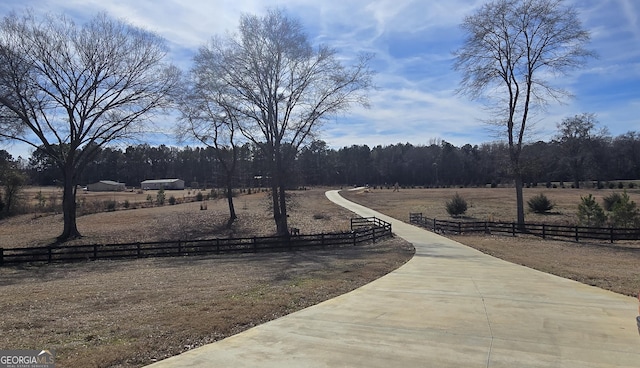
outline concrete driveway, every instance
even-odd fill
[[[640,339],[636,325],[637,300],[493,258],[470,248],[427,231],[393,219],[343,199],[335,190],[326,193],[329,199],[361,216],[376,216],[393,224],[393,232],[414,244],[416,253],[413,259],[392,273],[349,293],[251,329],[218,342],[204,346],[154,364],[149,367],[495,367],[633,367],[640,368]]]

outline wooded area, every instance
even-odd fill
[[[512,183],[508,162],[508,146],[504,143],[489,143],[457,147],[445,141],[434,141],[427,145],[399,144],[371,148],[366,145],[355,145],[338,149],[331,148],[323,141],[317,140],[301,149],[292,162],[287,163],[290,168],[291,186],[338,185],[393,185],[397,182],[402,186],[478,186],[508,184]],[[616,137],[602,136],[582,141],[579,146],[570,140],[539,141],[525,145],[522,153],[524,183],[542,185],[548,182],[563,182],[567,186],[586,181],[600,181],[603,187],[610,185],[607,181],[633,180],[640,179],[640,132],[629,132]],[[191,147],[179,148],[162,145],[156,147],[143,144],[122,149],[108,147],[101,150],[88,165],[79,182],[83,185],[103,180],[123,182],[130,187],[138,186],[144,179],[169,178],[182,178],[189,187],[224,187],[225,172],[217,161],[214,148]],[[268,186],[270,172],[259,149],[249,143],[240,147],[234,181],[236,188]],[[0,155],[5,160],[13,160],[28,176],[29,183],[35,185],[58,185],[61,179],[54,164],[39,150],[30,157],[19,162],[7,154]]]

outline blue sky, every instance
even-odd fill
[[[170,60],[187,71],[194,52],[212,36],[236,30],[240,13],[261,14],[267,6],[281,6],[301,21],[313,43],[324,43],[336,48],[346,64],[359,51],[374,53],[375,84],[379,87],[370,94],[370,108],[355,107],[323,126],[320,137],[335,148],[357,144],[373,146],[407,142],[417,145],[425,145],[439,138],[455,145],[476,144],[498,140],[496,133],[480,121],[486,117],[485,109],[477,103],[455,93],[461,76],[452,69],[452,52],[461,46],[463,35],[458,27],[465,16],[471,14],[485,2],[473,0],[387,0],[375,1],[353,0],[289,0],[283,1],[235,0],[4,0],[0,4],[0,14],[5,15],[11,10],[21,10],[28,6],[38,11],[63,12],[80,21],[102,11],[159,34],[167,39],[171,48]],[[529,137],[530,140],[549,140],[556,132],[556,124],[564,118],[585,112],[594,113],[602,126],[606,126],[613,136],[640,129],[640,0],[566,0],[576,7],[584,27],[592,33],[590,48],[599,55],[584,67],[557,81],[557,85],[569,90],[575,97],[562,104],[554,104],[538,117]],[[28,154],[24,146],[3,146],[15,156]],[[156,137],[150,143],[177,144],[168,134],[161,141]]]

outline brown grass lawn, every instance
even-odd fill
[[[637,295],[640,288],[640,241],[626,242],[617,242],[613,244],[590,241],[577,243],[570,241],[545,240],[528,236],[490,236],[473,234],[467,235],[447,236],[464,244],[500,258],[546,272],[627,295]],[[408,222],[409,212],[422,212],[425,217],[444,219],[451,219],[446,212],[445,203],[457,192],[471,205],[466,214],[469,219],[511,221],[515,220],[515,190],[511,188],[461,188],[457,189],[407,189],[396,192],[385,189],[372,189],[368,191],[342,191],[345,197],[393,217]],[[542,215],[526,213],[526,222],[553,223],[575,223],[577,208],[581,197],[592,193],[601,204],[601,198],[610,194],[614,190],[524,188],[525,201],[539,193],[543,193],[557,205],[552,214]],[[640,190],[636,189],[627,191],[632,200],[640,204]]]
[[[7,349],[56,349],[58,367],[139,367],[225,337],[352,290],[395,269],[412,257],[414,250],[410,244],[396,238],[374,244],[331,249],[276,253],[112,261],[8,267],[0,267],[0,311],[0,347]],[[197,203],[94,214],[80,217],[77,225],[85,237],[75,242],[97,243],[138,239],[142,241],[181,237],[244,236],[273,234],[275,226],[266,208],[265,194],[254,194],[235,198],[239,219],[232,230],[220,230],[227,217],[225,200],[208,201],[206,211]],[[352,214],[327,201],[322,189],[292,193],[293,200],[289,223],[305,233],[347,230]],[[39,217],[25,215],[0,222],[0,246],[30,246],[49,243],[61,230],[60,215]]]
[[[256,325],[352,290],[391,271],[411,258],[414,248],[399,238],[357,247],[282,253],[130,260],[8,267],[0,268],[0,311],[0,347],[7,349],[57,349],[58,367],[138,367],[225,337]],[[275,231],[264,193],[240,196],[235,199],[239,219],[231,230],[223,229],[227,210],[225,200],[206,201],[207,210],[201,210],[199,202],[168,206],[92,214],[79,217],[78,226],[84,237],[75,243],[97,243],[207,237],[270,235]],[[631,296],[640,289],[640,242],[610,244],[544,240],[525,236],[513,237],[465,235],[451,238],[500,258]],[[346,197],[406,222],[410,212],[422,212],[426,217],[447,218],[444,203],[457,192],[470,202],[468,218],[510,221],[515,217],[514,190],[507,188],[419,189],[342,192]],[[330,203],[324,196],[324,188],[292,193],[290,224],[305,233],[347,230],[352,214]],[[49,244],[62,229],[61,215],[30,214],[0,221],[0,247],[24,247]],[[542,191],[556,204],[555,213],[547,216],[527,214],[527,222],[573,222],[580,197],[592,192],[599,200],[611,190],[525,189],[525,200]],[[640,191],[628,192],[634,201],[640,204]],[[116,197],[116,201],[133,200],[128,197]]]

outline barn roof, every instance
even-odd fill
[[[124,186],[125,184],[126,183],[122,183],[110,180],[102,180],[100,181],[89,185],[102,184],[117,186]]]
[[[178,181],[182,179],[157,179],[153,180],[148,180],[142,181],[142,183],[147,184],[151,184],[158,183],[156,184],[173,183]]]

